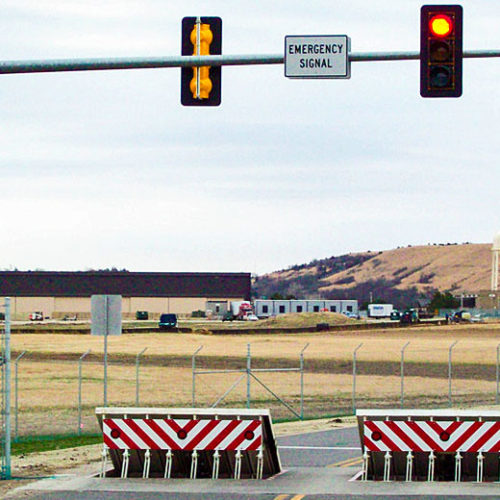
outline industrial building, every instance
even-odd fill
[[[66,316],[75,316],[79,319],[90,319],[91,303],[91,295],[99,294],[122,295],[122,311],[124,319],[135,317],[136,311],[148,311],[153,318],[164,312],[189,315],[194,311],[204,311],[207,301],[226,303],[233,300],[249,300],[251,291],[251,273],[173,273],[151,272],[37,272],[1,271],[0,276],[0,297],[11,297],[12,319],[27,319],[31,312],[41,311],[44,317],[57,319]]]
[[[477,302],[477,306],[482,309],[500,311],[499,271],[500,259],[500,233],[498,233],[493,237],[492,254],[491,285],[490,290],[481,290],[478,295]]]
[[[357,300],[276,300],[256,299],[254,303],[255,314],[260,318],[262,318],[290,313],[313,312],[317,312],[324,311],[341,313],[345,314],[350,313],[358,314],[358,304]]]

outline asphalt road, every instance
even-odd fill
[[[42,500],[156,500],[160,499],[179,500],[359,500],[438,500],[471,499],[496,500],[500,497],[500,485],[491,483],[478,485],[473,483],[367,483],[349,481],[361,467],[358,428],[346,428],[278,438],[279,450],[284,473],[265,481],[247,480],[238,481],[228,480],[189,480],[177,479],[168,481],[160,480],[75,478],[66,482],[50,480],[34,486],[42,489],[21,493],[12,498],[26,498]]]
[[[284,437],[278,438],[279,451],[283,468],[298,467],[354,467],[361,468],[361,453],[357,426],[332,430]]]

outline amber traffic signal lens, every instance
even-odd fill
[[[452,60],[452,51],[449,43],[440,40],[436,41],[430,43],[430,60],[433,62],[444,62]]]

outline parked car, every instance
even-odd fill
[[[244,318],[244,320],[249,321],[258,321],[259,319],[256,315],[252,313],[248,313]]]
[[[360,316],[357,314],[353,312],[348,312],[350,311],[342,313],[348,318],[353,319],[360,319]]]
[[[414,324],[419,322],[418,313],[413,309],[408,309],[403,312],[400,317],[400,323],[403,324]]]
[[[485,321],[485,317],[484,314],[478,313],[471,317],[470,321],[473,322],[481,322],[481,323]]]
[[[390,315],[390,320],[400,320],[401,316],[401,312],[397,310],[393,310]]]
[[[465,322],[470,322],[471,320],[471,316],[470,312],[466,311],[456,311],[451,317],[451,321],[456,323]]]
[[[148,312],[149,311],[136,311],[136,320],[148,320],[149,317]]]
[[[223,323],[225,321],[231,321],[231,323],[234,319],[234,316],[232,312],[231,311],[227,311],[224,315],[222,319]]]
[[[163,313],[165,314],[161,314],[159,322],[159,329],[162,330],[166,330],[174,328],[177,326],[177,318],[176,314],[168,313]]]
[[[36,312],[34,312],[30,313],[29,318],[30,321],[42,321],[43,319],[43,313],[38,311]]]

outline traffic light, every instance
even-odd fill
[[[420,93],[422,97],[460,97],[462,93],[462,26],[463,10],[461,5],[424,5],[421,9],[421,26],[420,79],[421,84]]]
[[[181,68],[181,103],[185,106],[218,106],[221,102],[221,66],[204,66]],[[184,17],[182,21],[182,42],[181,55],[185,56],[200,55],[222,55],[222,20],[218,17]]]

